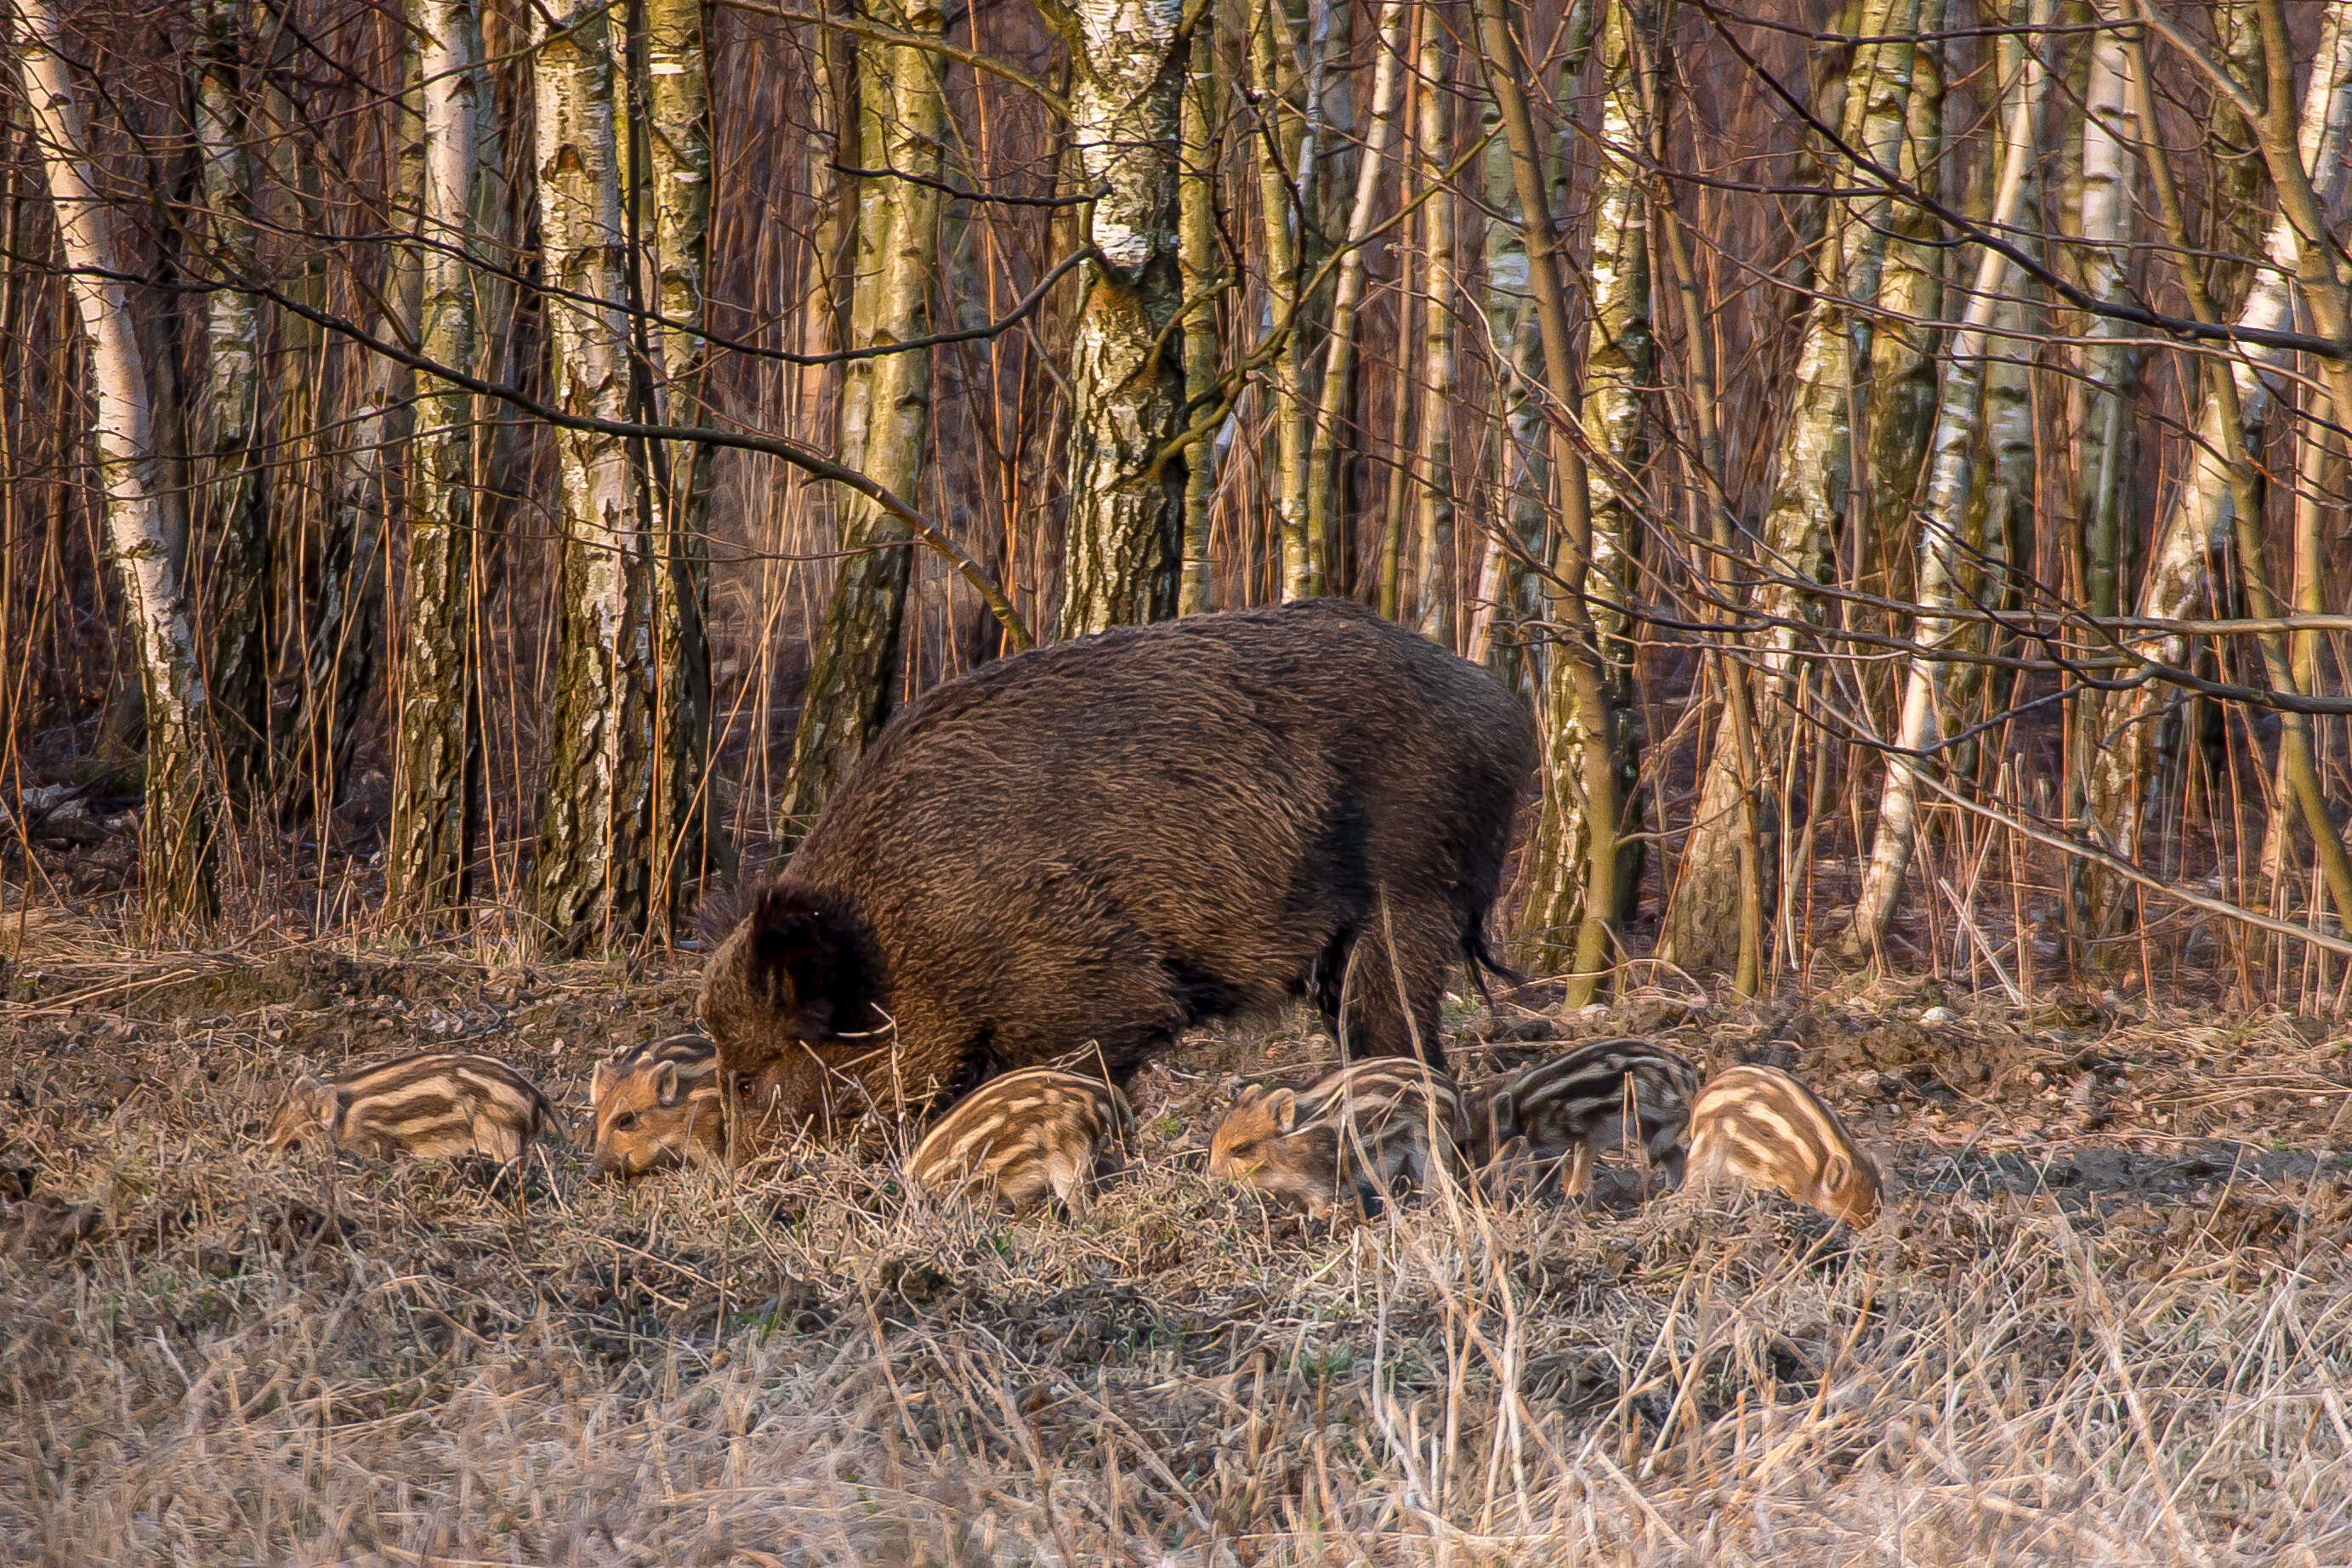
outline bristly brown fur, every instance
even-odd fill
[[[1487,672],[1348,601],[1320,600],[1122,630],[1024,653],[936,688],[887,728],[841,786],[790,865],[707,966],[701,1007],[739,1110],[776,1129],[840,1122],[868,1109],[910,1114],[1008,1068],[1072,1059],[1083,1049],[1121,1082],[1194,1025],[1311,996],[1356,1055],[1442,1054],[1438,1007],[1449,974],[1485,960],[1484,922],[1498,893],[1514,813],[1536,760],[1533,725],[1522,704]],[[1349,952],[1368,939],[1373,948],[1348,983]]]
[[[1690,1170],[1702,1182],[1731,1177],[1762,1184],[1861,1229],[1873,1224],[1880,1205],[1880,1177],[1874,1163],[1856,1143],[1835,1113],[1799,1079],[1777,1068],[1753,1064],[1730,1068],[1709,1080],[1692,1106]]]
[[[1084,1207],[1087,1187],[1121,1160],[1121,1152],[1132,1141],[1135,1117],[1124,1093],[1100,1079],[1054,1068],[1029,1068],[992,1079],[956,1104],[929,1131],[908,1159],[908,1173],[916,1184],[937,1194],[980,1193],[1019,1211],[1052,1194],[1074,1214]]]

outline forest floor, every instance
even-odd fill
[[[593,1059],[690,1021],[693,962],[540,967],[310,945],[241,955],[139,955],[65,921],[33,925],[8,972],[0,1220],[0,1557],[28,1563],[2341,1563],[2352,1559],[2351,1041],[2314,1021],[2077,998],[2029,1008],[1871,979],[1760,1006],[1645,993],[1604,1010],[1454,1009],[1456,1065],[1473,1079],[1556,1040],[1640,1031],[1706,1060],[1778,1059],[1822,1088],[1887,1172],[1886,1214],[1859,1237],[1776,1199],[1652,1195],[1620,1155],[1593,1201],[1495,1209],[1456,1194],[1354,1226],[1276,1216],[1202,1173],[1207,1132],[1234,1079],[1304,1068],[1332,1049],[1303,1024],[1202,1037],[1140,1083],[1141,1162],[1077,1221],[947,1213],[903,1194],[889,1168],[810,1151],[749,1176],[675,1173],[625,1188],[589,1183],[577,1148],[550,1149],[517,1193],[453,1165],[278,1162],[257,1152],[260,1131],[297,1067],[459,1042],[532,1072],[582,1129]]]

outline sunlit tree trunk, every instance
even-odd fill
[[[856,351],[883,348],[929,334],[931,283],[938,266],[940,192],[927,182],[940,180],[944,110],[937,57],[920,49],[868,41],[859,48],[859,156],[862,168],[897,170],[910,177],[862,176],[857,186],[856,255],[849,309],[849,346]],[[795,844],[891,711],[901,679],[901,632],[912,565],[908,530],[864,498],[838,495],[844,553],[812,653],[810,679],[795,733],[781,833],[785,845]],[[930,459],[932,356],[926,348],[850,361],[841,388],[839,426],[840,458],[902,496],[916,495]],[[944,13],[920,2],[884,15],[895,28],[925,36],[944,36]]]
[[[1622,841],[1615,881],[1618,903],[1606,915],[1617,922],[1632,914],[1642,864],[1633,788],[1638,763],[1629,604],[1640,529],[1638,481],[1645,461],[1643,400],[1654,371],[1648,219],[1640,171],[1649,145],[1643,73],[1655,59],[1654,13],[1647,5],[1612,0],[1596,32],[1601,61],[1601,151],[1590,187],[1591,258],[1588,269],[1591,315],[1584,342],[1581,425],[1593,448],[1589,616],[1597,637],[1611,725],[1597,743],[1606,749],[1615,778]],[[1548,787],[1536,830],[1528,918],[1532,929],[1563,933],[1578,929],[1583,918],[1581,866],[1590,855],[1590,836],[1582,795],[1573,788]],[[1547,679],[1546,710],[1562,733],[1547,745],[1582,751],[1594,744],[1561,683],[1573,677],[1566,660],[1554,657]]]
[[[1776,440],[1773,487],[1759,530],[1756,610],[1770,622],[1754,644],[1757,752],[1766,764],[1758,784],[1768,789],[1775,763],[1792,742],[1800,627],[1821,619],[1822,605],[1814,586],[1826,579],[1852,482],[1851,404],[1854,367],[1867,361],[1873,345],[1870,310],[1876,302],[1895,204],[1874,180],[1849,167],[1845,173],[1865,194],[1838,202],[1832,212],[1816,300],[1808,307],[1790,408]],[[1736,740],[1725,718],[1713,748],[1659,942],[1659,954],[1692,972],[1718,970],[1737,961],[1738,917],[1737,843],[1744,823]],[[1906,126],[1919,0],[1868,0],[1862,9],[1856,47],[1844,96],[1842,137],[1882,168],[1896,168]]]
[[[1454,203],[1445,177],[1451,156],[1448,80],[1450,52],[1439,6],[1423,5],[1416,63],[1422,84],[1418,134],[1421,178],[1429,195],[1419,211],[1424,259],[1421,348],[1409,377],[1421,399],[1415,459],[1414,537],[1417,548],[1418,627],[1423,635],[1449,648],[1455,644],[1455,511],[1452,429],[1455,408],[1456,289]]]
[[[1364,242],[1374,225],[1387,149],[1393,136],[1403,78],[1406,6],[1402,0],[1388,0],[1380,10],[1375,34],[1376,61],[1351,203],[1346,213],[1344,233],[1349,246],[1338,264],[1327,342],[1328,350],[1316,404],[1307,482],[1307,531],[1310,539],[1330,539],[1338,532],[1341,489],[1338,472],[1347,443],[1345,430],[1354,400],[1356,331],[1366,280]]]
[[[200,573],[205,585],[205,663],[215,734],[231,795],[245,799],[267,789],[270,753],[268,623],[270,575],[269,494],[261,451],[262,315],[257,296],[240,287],[215,288],[205,297],[206,353],[194,418],[203,477],[200,536],[210,545]],[[242,281],[255,277],[254,183],[246,127],[247,84],[241,64],[244,9],[240,0],[198,0],[195,108],[206,273]]]
[[[2120,537],[2134,521],[2130,505],[2135,447],[2133,437],[2140,355],[2128,340],[2137,329],[2113,318],[2094,317],[2084,324],[2089,342],[2080,352],[2084,392],[2077,506],[2085,537],[2085,596],[2093,615],[2111,617],[2118,613]],[[2129,247],[2136,237],[2137,207],[2133,198],[2135,149],[2142,137],[2128,91],[2129,75],[2121,37],[2113,30],[2102,30],[2092,39],[2082,139],[2082,263],[2085,290],[2102,301],[2121,302],[2128,298]],[[2105,21],[2117,8],[2111,1],[2099,8]]]
[[[1877,577],[1876,591],[1885,592],[1907,578],[1913,509],[1922,485],[1922,468],[1937,421],[1938,321],[1943,303],[1942,226],[1916,203],[1899,205],[1885,263],[1880,299],[1882,312],[1872,340],[1867,411],[1868,506],[1858,521],[1868,530],[1854,552],[1863,571]],[[1943,185],[1944,44],[1923,42],[1916,55],[1899,167],[1902,177],[1927,196],[1941,196]],[[1920,0],[1916,26],[1923,35],[1942,31],[1947,12],[1945,0]]]
[[[2010,343],[1995,342],[1991,328],[2008,307],[2009,258],[1987,247],[1979,260],[1965,315],[1948,356],[1932,447],[1931,475],[1921,515],[1913,639],[1927,649],[1940,649],[1961,639],[1967,625],[1950,618],[1969,565],[1963,538],[1974,485],[1974,452],[1987,412],[1987,354],[2015,352]],[[1870,861],[1845,942],[1850,952],[1873,952],[1883,940],[1916,845],[1917,758],[1937,738],[1946,664],[1929,652],[1910,660],[1894,752],[1889,752]],[[2012,90],[1989,226],[1996,234],[2015,227],[2022,212],[2037,149],[2039,110],[2047,78],[2032,34],[2021,51],[2021,80]],[[2025,25],[2037,31],[2049,26],[2053,0],[2032,0]]]
[[[437,377],[415,374],[407,472],[408,554],[402,697],[388,864],[389,893],[395,907],[413,912],[460,908],[467,900],[481,805],[481,726],[477,612],[482,571],[478,503],[475,397]],[[489,93],[476,0],[411,0],[410,24],[416,39],[423,184],[415,330],[420,352],[435,363],[471,370],[479,353],[477,279],[480,241],[479,100]]]
[[[146,770],[142,832],[142,885],[151,920],[159,925],[208,918],[215,910],[214,828],[215,805],[207,761],[207,700],[171,557],[170,524],[164,509],[149,381],[138,342],[124,268],[114,245],[110,208],[101,196],[86,121],[67,62],[68,49],[51,0],[14,0],[14,48],[34,135],[46,173],[72,297],[89,349],[90,428],[97,455],[107,548],[120,574],[125,613],[141,677],[146,716]]]
[[[549,757],[527,901],[551,952],[604,945],[644,929],[651,905],[656,790],[655,555],[642,456],[617,436],[568,429],[555,433],[558,475],[555,510],[562,538],[559,642],[547,735]],[[602,5],[537,19],[534,31],[536,156],[550,347],[550,399],[572,414],[620,422],[632,415],[628,265],[624,206],[618,29]]]
[[[2238,521],[2231,448],[2253,449],[2273,398],[2266,375],[2286,367],[2289,350],[2241,342],[2230,364],[2240,432],[2225,430],[2224,395],[2217,386],[2202,396],[2185,475],[2156,535],[2137,601],[2140,618],[2195,619],[2213,605],[2213,560],[2230,551]],[[2179,716],[2179,689],[2153,680],[2122,692],[2087,698],[2086,831],[2122,858],[2137,858]],[[2302,103],[2297,150],[2315,199],[2329,216],[2338,216],[2344,194],[2347,127],[2352,125],[2352,34],[2332,5]],[[2293,220],[2283,209],[2271,223],[2263,247],[2271,265],[2256,274],[2234,321],[2241,329],[2279,330],[2291,324],[2294,276],[2301,251]],[[2079,914],[2093,935],[2112,932],[2130,917],[2127,885],[2095,868],[2084,868],[2076,889]],[[2179,668],[2192,657],[2186,635],[2133,633],[2123,640],[2138,654]],[[2135,101],[2143,125],[2148,117],[2144,86],[2135,85]]]
[[[1175,612],[1186,464],[1170,447],[1181,430],[1185,395],[1180,355],[1165,352],[1162,342],[1182,303],[1177,238],[1177,182],[1181,92],[1189,52],[1180,47],[1181,6],[1133,5],[1125,0],[1074,0],[1084,48],[1072,97],[1074,149],[1089,189],[1095,192],[1087,232],[1101,256],[1086,268],[1086,298],[1073,333],[1068,458],[1069,515],[1063,578],[1062,632],[1070,636],[1167,617]]]
[[[1279,0],[1259,0],[1252,15],[1250,40],[1251,86],[1256,111],[1251,143],[1256,176],[1269,325],[1281,335],[1274,349],[1273,374],[1269,382],[1276,449],[1270,482],[1282,553],[1283,596],[1286,601],[1322,592],[1322,564],[1308,538],[1307,426],[1299,309],[1299,216],[1292,197],[1297,171],[1290,154],[1302,142],[1286,94],[1293,35]]]
[[[1618,940],[1611,914],[1619,908],[1618,787],[1613,756],[1606,744],[1594,742],[1612,731],[1605,668],[1590,609],[1592,545],[1589,477],[1580,449],[1563,419],[1552,426],[1550,445],[1558,521],[1547,609],[1552,643],[1542,724],[1544,742],[1540,784],[1545,793],[1581,790],[1588,835],[1580,919],[1571,956],[1563,952],[1566,932],[1534,922],[1521,944],[1536,962],[1569,965],[1566,1002],[1580,1006],[1599,989],[1615,961]],[[1544,154],[1525,90],[1525,60],[1506,0],[1478,0],[1479,37],[1488,89],[1496,100],[1508,147],[1529,264],[1529,281],[1543,344],[1544,390],[1560,411],[1578,408],[1577,362],[1561,275],[1559,236],[1547,198]],[[1565,742],[1572,729],[1581,742]]]
[[[1180,174],[1180,279],[1185,310],[1183,357],[1187,422],[1217,403],[1220,339],[1216,295],[1223,270],[1217,235],[1219,95],[1213,28],[1203,20],[1192,33],[1181,109],[1182,165]],[[1187,453],[1180,614],[1203,614],[1210,609],[1214,564],[1210,556],[1212,510],[1215,480],[1215,430],[1203,429]]]
[[[712,169],[703,0],[642,0],[645,125],[637,139],[642,184],[637,219],[650,277],[639,282],[639,297],[652,302],[663,324],[652,329],[649,407],[656,423],[690,426],[705,424],[705,309]],[[655,551],[656,763],[662,772],[656,794],[654,921],[666,921],[685,886],[701,875],[723,847],[710,842],[712,817],[705,783],[711,724],[710,667],[706,628],[709,594],[708,538],[712,447],[676,442],[651,453]]]

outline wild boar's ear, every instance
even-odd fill
[[[1268,1110],[1278,1131],[1285,1133],[1290,1132],[1296,1124],[1297,1106],[1296,1092],[1285,1088],[1274,1094],[1268,1103]]]
[[[1852,1175],[1852,1166],[1843,1154],[1832,1154],[1825,1163],[1819,1183],[1819,1195],[1824,1199],[1832,1198],[1849,1184]]]
[[[590,1088],[590,1096],[593,1102],[603,1100],[607,1078],[607,1064],[600,1060],[593,1066]]]
[[[677,1065],[673,1062],[662,1062],[656,1070],[655,1079],[657,1103],[665,1107],[673,1107],[680,1102],[681,1099]]]
[[[788,1030],[802,1039],[830,1039],[843,1027],[859,1027],[851,1016],[860,986],[847,940],[831,911],[814,906],[798,889],[771,887],[754,912],[748,957],[751,986],[780,1015]]]

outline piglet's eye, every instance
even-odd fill
[[[625,1131],[632,1130],[638,1124],[638,1115],[634,1112],[625,1112],[614,1119],[613,1125],[615,1130]]]

